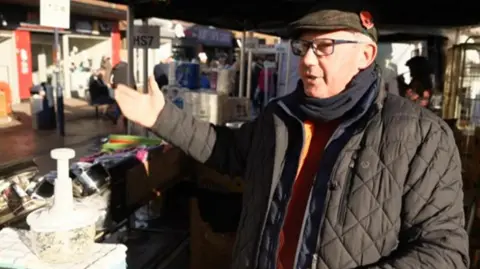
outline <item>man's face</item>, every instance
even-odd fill
[[[371,65],[375,58],[377,50],[376,44],[369,38],[365,35],[348,31],[337,31],[327,33],[311,32],[305,33],[299,38],[306,41],[327,40],[330,42],[316,42],[316,44],[331,44],[331,40],[349,41],[351,43],[346,43],[330,45],[330,48],[325,48],[324,51],[334,52],[328,55],[316,55],[311,47],[307,52],[300,60],[299,65],[300,76],[303,82],[306,95],[318,98],[328,98],[336,95],[345,89],[346,86],[359,71],[364,69]]]

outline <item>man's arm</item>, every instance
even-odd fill
[[[216,126],[207,122],[201,121],[196,119],[191,115],[183,111],[166,99],[165,105],[151,129],[155,133],[173,145],[178,147],[195,159],[210,166],[219,172],[235,176],[243,176],[254,127],[256,121],[245,123],[241,128],[236,130],[221,126]]]
[[[428,136],[410,164],[410,170],[407,176],[403,198],[402,225],[399,237],[400,242],[397,250],[377,263],[369,266],[361,267],[361,269],[464,269],[469,267],[468,236],[464,227],[463,193],[461,175],[461,164],[457,147],[450,131],[440,130]]]

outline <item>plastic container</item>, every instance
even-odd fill
[[[32,250],[38,258],[47,263],[55,264],[77,262],[86,258],[93,248],[96,231],[95,223],[98,217],[95,211],[92,211],[87,208],[77,204],[76,209],[71,216],[65,216],[66,221],[62,223],[61,222],[56,225],[51,225],[51,223],[45,223],[45,218],[50,218],[49,209],[45,207],[34,212],[27,217],[27,222],[30,227],[30,237]]]
[[[85,206],[74,202],[73,197],[72,180],[69,176],[69,159],[73,158],[75,154],[74,150],[65,148],[63,149],[56,149],[51,151],[52,158],[57,160],[57,175],[54,186],[54,202],[52,206],[39,209],[29,214],[27,218],[27,222],[30,227],[30,233],[32,250],[42,261],[55,264],[62,263],[69,263],[83,260],[92,250],[94,244],[95,232],[95,224],[98,218],[99,212],[94,209]]]

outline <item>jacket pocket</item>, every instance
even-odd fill
[[[353,177],[354,173],[353,172],[355,164],[355,156],[356,158],[355,154],[349,165],[345,180],[344,186],[343,186],[339,204],[337,220],[340,226],[343,226],[345,223],[348,210],[348,203],[349,197],[351,193]]]

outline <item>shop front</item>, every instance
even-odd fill
[[[16,47],[15,40],[15,33],[10,31],[0,31],[0,51],[2,55],[5,55],[0,63],[0,82],[9,85],[9,89],[16,92],[10,92],[6,94],[9,103],[19,103],[18,81],[17,65],[15,49]]]
[[[2,4],[2,8],[0,11],[0,55],[2,60],[0,64],[0,80],[7,85],[10,91],[7,95],[9,96],[9,100],[12,104],[19,103],[21,100],[29,97],[29,89],[31,85],[31,62],[30,35],[28,31],[24,31],[19,28],[21,21],[26,21],[27,17],[27,13],[25,9],[18,8],[14,5]]]
[[[39,26],[40,17],[38,8],[27,7],[9,4],[2,4],[2,10],[0,14],[0,55],[4,56],[0,65],[0,81],[5,81],[11,88],[11,98],[13,104],[29,98],[31,86],[46,81],[48,76],[54,72],[54,30],[51,28]],[[64,93],[65,97],[83,96],[87,80],[83,79],[89,76],[91,71],[98,69],[103,56],[109,57],[114,64],[120,61],[121,39],[117,21],[96,19],[87,16],[71,15],[71,29],[60,30],[60,51],[62,55],[62,69],[64,85]]]
[[[84,98],[88,83],[88,80],[91,74],[100,68],[102,58],[106,57],[111,59],[112,65],[116,64],[120,58],[120,53],[121,41],[117,23],[112,21],[89,20],[88,18],[78,18],[73,21],[72,25],[71,32],[63,36],[62,41],[63,48],[62,51],[65,58],[63,68],[65,80],[65,91],[67,96]]]

